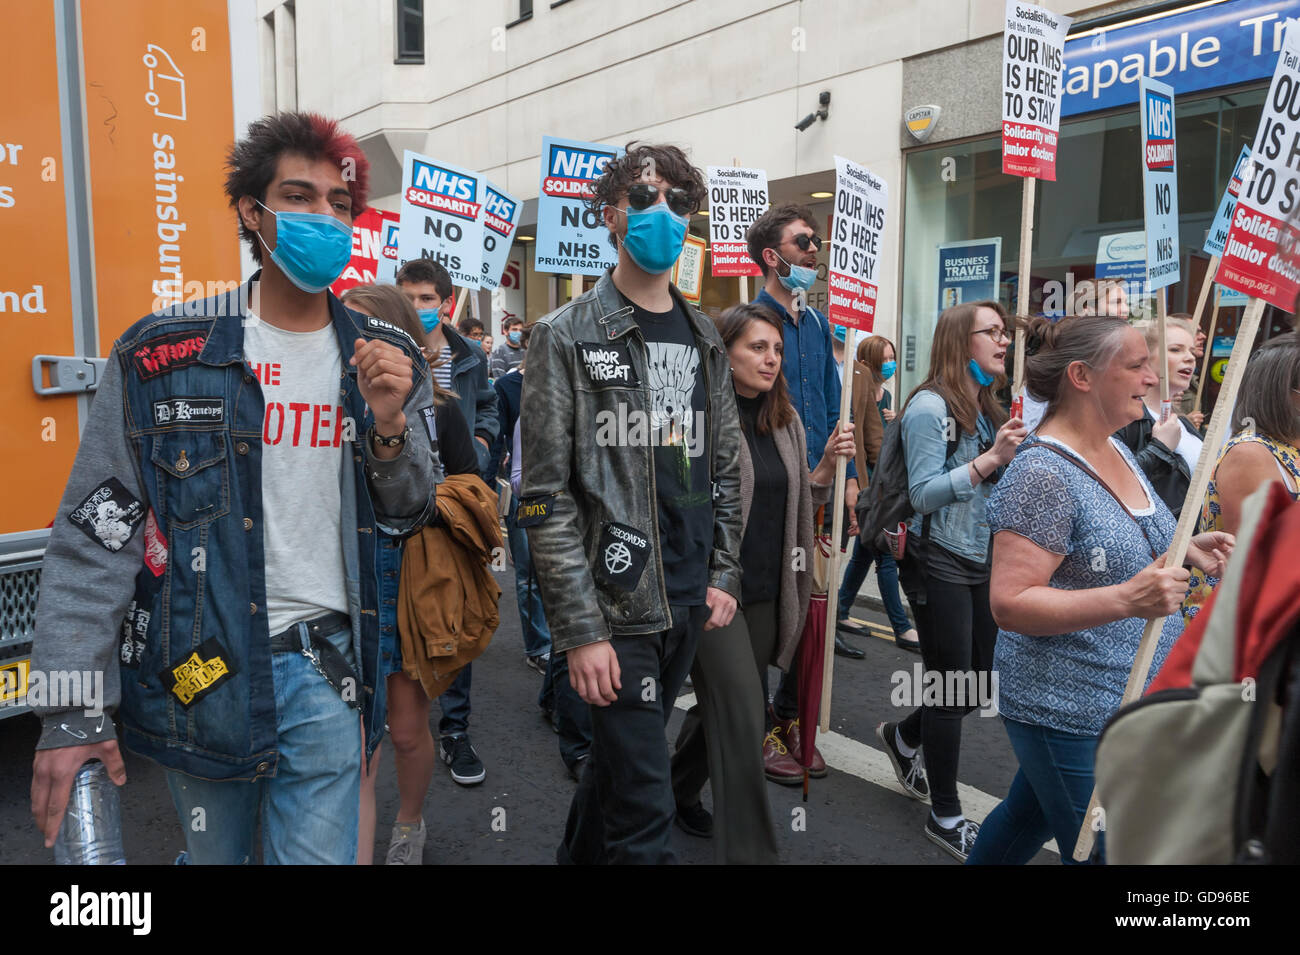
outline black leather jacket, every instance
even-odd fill
[[[1182,456],[1151,436],[1154,422],[1150,415],[1145,415],[1121,429],[1113,435],[1131,450],[1155,491],[1175,517],[1179,515],[1191,483],[1190,469]],[[1185,432],[1203,437],[1187,417],[1179,416]]]
[[[555,651],[560,652],[618,636],[654,633],[668,629],[671,622],[662,572],[653,449],[647,441],[631,447],[626,441],[596,443],[603,424],[651,412],[645,339],[607,272],[593,289],[537,322],[530,337],[520,413],[523,470],[518,520],[526,529]],[[708,397],[706,428],[714,497],[714,530],[708,584],[739,598],[741,526],[739,451],[741,437],[726,351],[712,322],[673,290],[672,294],[687,316],[699,347]],[[633,568],[610,576],[610,554],[619,568],[630,555]]]

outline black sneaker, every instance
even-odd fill
[[[951,829],[940,826],[931,812],[927,818],[925,829],[926,837],[961,862],[966,862],[969,853],[975,844],[979,830],[979,824],[970,820],[964,820]]]
[[[690,835],[702,838],[711,838],[713,827],[713,817],[711,813],[704,809],[702,803],[697,801],[694,805],[685,807],[678,804],[675,817],[678,827]]]
[[[535,656],[525,656],[525,663],[539,674],[545,677],[549,663],[550,653],[546,652]]]
[[[467,736],[458,736],[454,737],[443,737],[439,740],[442,759],[449,766],[451,776],[456,783],[467,786],[481,783],[485,778],[485,770]]]
[[[926,804],[930,803],[928,783],[926,779],[922,751],[918,748],[912,757],[905,757],[897,747],[895,738],[897,723],[880,723],[876,730],[876,734],[884,746],[900,784],[908,795]]]

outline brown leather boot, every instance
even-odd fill
[[[779,720],[777,724],[781,731],[794,762],[802,767],[800,761],[802,741],[798,719]],[[811,763],[809,767],[809,775],[814,778],[824,778],[827,774],[827,767],[824,759],[814,744]]]
[[[765,775],[768,780],[784,785],[800,785],[803,780],[803,769],[794,759],[782,738],[782,731],[779,724],[769,732],[763,742],[763,756]]]

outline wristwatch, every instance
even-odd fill
[[[387,437],[380,435],[377,431],[372,428],[371,436],[373,442],[377,447],[394,448],[403,446],[406,442],[411,430],[408,425],[400,434],[392,437]]]

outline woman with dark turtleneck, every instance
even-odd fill
[[[780,723],[764,738],[767,665],[788,669],[798,647],[810,598],[814,503],[824,503],[830,495],[837,455],[851,459],[855,450],[851,424],[831,435],[818,467],[809,474],[803,428],[787,395],[782,370],[782,331],[779,319],[761,306],[746,304],[730,308],[716,321],[729,355],[744,442],[740,446],[742,514],[745,525],[741,548],[741,604],[730,626],[709,632],[700,643],[691,673],[698,700],[683,723],[673,760],[673,784],[679,825],[691,834],[714,837],[717,863],[757,864],[778,862],[775,836],[765,790],[763,748],[775,747],[787,763],[792,782],[802,780],[802,773],[782,736],[790,729]],[[714,806],[713,818],[701,806],[700,791],[711,777]]]

